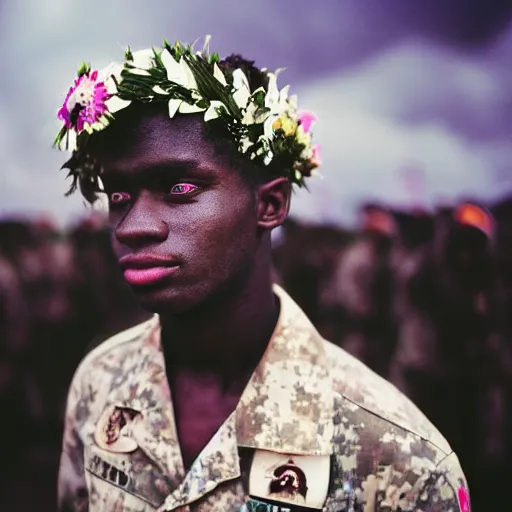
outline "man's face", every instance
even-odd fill
[[[250,271],[259,242],[254,194],[224,153],[219,152],[215,142],[205,139],[203,120],[195,115],[178,116],[171,120],[166,113],[149,115],[139,120],[135,137],[130,137],[127,142],[118,137],[111,143],[104,145],[97,156],[104,167],[102,178],[109,201],[113,248],[119,260],[125,276],[145,308],[153,312],[173,314],[185,311],[200,304],[206,299],[215,297],[218,292],[242,283]]]

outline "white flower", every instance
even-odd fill
[[[249,150],[249,148],[253,146],[253,144],[249,138],[250,137],[244,136],[246,137],[242,137],[239,142],[239,147],[240,151],[244,154]]]
[[[168,92],[163,89],[163,88],[158,85],[156,85],[152,88],[155,93],[163,95],[168,95]]]
[[[168,104],[169,116],[172,119],[177,112],[185,114],[190,113],[199,113],[207,109],[199,107],[196,105],[192,105],[180,99],[171,99]]]
[[[209,107],[205,112],[204,121],[206,122],[210,121],[219,117],[218,111],[217,110],[221,108],[225,110],[227,110],[225,106],[222,102],[217,100],[212,100]]]
[[[168,105],[169,118],[173,118],[176,113],[178,110],[182,102],[182,100],[176,99],[170,99]]]
[[[109,211],[109,204],[108,197],[106,194],[102,193],[96,193],[94,202],[91,206],[93,211],[98,212],[104,213],[108,213]]]
[[[161,58],[167,72],[167,79],[191,91],[197,92],[198,86],[192,71],[182,56],[178,63],[166,48],[161,54]],[[195,113],[204,111],[205,109],[178,99],[171,99],[169,102],[169,117],[173,118],[176,112],[185,113]],[[194,97],[199,98],[197,94]]]
[[[288,98],[289,88],[290,90],[290,85],[286,85],[279,93],[279,104],[283,105],[287,102]]]
[[[105,191],[105,188],[102,179],[98,176],[97,178],[99,191],[95,195],[95,200],[92,205],[92,209],[95,211],[108,213],[109,209],[109,205],[108,196]]]
[[[177,62],[168,50],[165,48],[161,55],[161,58],[167,72],[167,79],[190,90],[197,90],[197,84],[193,74],[183,57]]]
[[[63,144],[66,150],[67,151],[71,153],[77,150],[77,134],[75,130],[68,130],[61,144]]]
[[[184,101],[180,104],[179,108],[179,112],[185,114],[193,113],[197,113],[205,111],[206,109],[202,107],[198,107],[197,105],[192,105]]]
[[[268,82],[267,93],[265,97],[265,106],[272,110],[279,102],[279,92],[277,86],[277,75],[273,73],[268,73]]]
[[[130,62],[134,69],[130,69],[130,72],[134,74],[145,75],[149,75],[148,70],[154,67],[154,59],[155,55],[153,49],[145,49],[136,52],[132,54],[134,60]]]
[[[124,68],[124,64],[116,62],[113,62],[104,68],[98,71],[98,81],[103,81],[106,87],[109,94],[113,94],[117,93],[117,88],[113,78],[115,78],[119,83],[121,80],[121,73]]]
[[[275,73],[267,73],[268,79],[269,79],[267,92],[265,96],[265,107],[270,109],[268,116],[264,123],[264,135],[268,140],[272,140],[274,136],[273,123],[277,119],[287,111],[289,117],[294,118],[293,105],[291,105],[288,96],[290,85],[286,85],[280,92],[277,87],[277,72]]]
[[[213,74],[216,79],[223,85],[226,86],[227,84],[227,82],[222,72],[219,68],[217,64],[218,63],[214,63],[213,70]]]
[[[105,101],[105,105],[107,106],[109,113],[113,114],[125,108],[131,104],[131,100],[126,100],[119,98],[116,94],[109,99]]]
[[[276,119],[277,119],[277,115],[271,115],[265,120],[264,125],[264,135],[269,141],[273,139],[274,137],[274,133],[273,124]]]
[[[244,109],[248,105],[249,99],[251,95],[250,90],[248,79],[241,69],[236,69],[233,73],[233,86],[235,90],[233,94],[233,98],[240,109]]]
[[[255,154],[251,155],[251,159],[255,158],[255,156],[263,156],[263,161],[264,165],[269,165],[272,160],[274,155],[270,148],[270,144],[268,139],[263,135],[259,137],[258,142],[261,144]]]
[[[242,124],[246,125],[250,125],[255,123],[256,122],[255,115],[257,109],[257,105],[254,103],[250,102],[247,106],[243,111]]]
[[[264,165],[269,165],[271,162],[273,158],[273,152],[269,149],[271,148],[260,148],[256,153],[251,155],[251,159],[254,159],[256,155],[257,156],[262,156],[263,154],[263,161]]]
[[[110,113],[115,113],[125,108],[132,103],[130,100],[126,100],[120,99],[117,95],[117,88],[115,80],[119,83],[122,82],[121,73],[124,68],[124,64],[115,62],[110,64],[106,67],[99,71],[98,76],[99,80],[104,82],[108,92],[111,97],[104,102]]]
[[[265,97],[265,107],[270,108],[273,113],[281,114],[281,113],[289,108],[288,95],[290,87],[289,84],[279,91],[277,87],[277,72],[275,73],[267,73],[268,79],[269,79],[267,93]]]

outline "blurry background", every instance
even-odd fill
[[[0,215],[0,390],[5,428],[3,510],[52,510],[65,395],[74,369],[85,352],[104,337],[143,318],[113,266],[105,220],[87,211],[79,197],[63,198],[68,185],[59,169],[64,157],[50,147],[60,124],[54,118],[82,58],[99,68],[121,57],[128,43],[135,51],[161,42],[162,38],[191,41],[212,34],[211,47],[223,55],[237,51],[264,68],[288,67],[279,79],[300,95],[301,106],[319,115],[315,135],[323,150],[322,179],[313,180],[310,193],[297,192],[292,210],[293,218],[276,236],[276,277],[300,303],[326,337],[350,351],[409,394],[443,432],[459,455],[471,484],[474,510],[491,510],[494,503],[506,503],[503,479],[512,473],[510,458],[512,363],[511,327],[512,281],[512,67],[512,2],[465,0],[326,0],[310,2],[260,0],[252,5],[234,0],[202,1],[153,0],[146,3],[122,0],[77,2],[0,0]]]

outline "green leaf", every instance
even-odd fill
[[[68,129],[66,126],[62,126],[57,135],[53,143],[53,147],[56,148],[60,148],[61,143],[64,137],[67,133]]]
[[[171,53],[172,53],[172,48],[169,42],[165,39],[164,38],[163,45],[164,49],[165,49]]]
[[[91,67],[89,63],[83,62],[82,62],[79,67],[78,70],[78,77],[80,77],[89,74],[91,70]]]
[[[260,88],[252,94],[252,96],[254,103],[260,107],[264,107],[265,103],[265,98],[266,94],[264,90]]]
[[[160,71],[160,69],[165,69],[165,67],[161,57],[161,50],[160,52],[158,51],[153,47],[152,49],[154,54],[154,58],[156,66],[157,69],[153,68],[151,71],[154,69],[156,70],[154,71]]]
[[[189,55],[185,55],[184,58],[194,74],[198,85],[199,91],[203,96],[211,101],[214,100],[219,100],[224,104],[232,116],[236,119],[241,119],[243,114],[231,95],[227,90],[214,76],[207,63],[200,59],[198,59]]]
[[[198,101],[197,101],[196,105],[200,108],[202,108],[206,109],[209,107],[209,103],[207,100],[203,99]],[[222,108],[221,106],[222,110],[225,110]],[[220,109],[216,109],[217,111]]]
[[[184,51],[183,46],[180,41],[176,41],[173,46],[173,51],[175,55],[175,59],[177,57],[178,62],[180,57],[183,55]]]

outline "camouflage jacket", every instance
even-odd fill
[[[157,317],[117,335],[94,349],[78,367],[69,393],[59,479],[59,510],[64,511],[223,511],[264,511],[323,510],[327,512],[378,512],[391,511],[470,512],[467,486],[457,458],[444,438],[417,408],[394,387],[342,350],[321,338],[304,314],[285,292],[276,286],[275,291],[281,302],[280,318],[265,354],[252,376],[235,410],[217,432],[187,473],[183,467],[160,339],[160,325]]]

